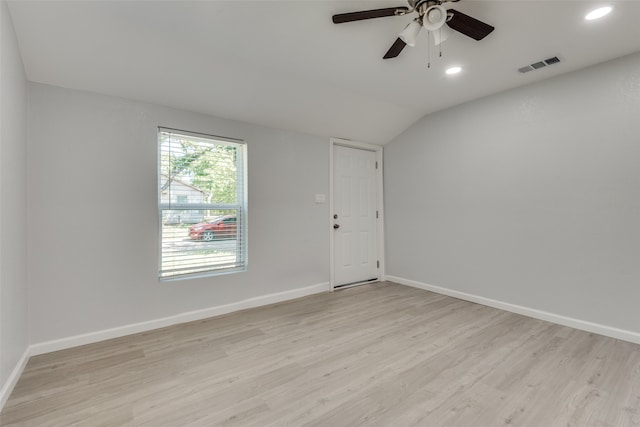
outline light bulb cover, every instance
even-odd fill
[[[417,18],[407,25],[404,30],[400,33],[398,37],[407,45],[411,47],[414,47],[416,43],[416,38],[422,27],[422,24],[419,18]]]
[[[426,29],[430,31],[434,31],[442,27],[446,21],[447,17],[447,12],[446,8],[440,5],[434,5],[427,8],[427,9],[423,17],[423,25]]]
[[[446,26],[442,26],[441,28],[437,30],[432,32],[433,36],[434,44],[436,46],[438,46],[445,41],[446,41],[453,31]]]

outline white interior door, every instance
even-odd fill
[[[377,242],[377,227],[376,210],[377,206],[376,189],[376,152],[341,146],[335,145],[334,149],[333,170],[333,211],[332,215],[334,239],[334,287],[378,279]]]

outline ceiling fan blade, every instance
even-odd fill
[[[398,56],[405,47],[406,43],[399,38],[396,39],[396,40],[390,48],[386,53],[383,58],[384,59],[394,58]]]
[[[350,22],[369,19],[391,16],[403,15],[410,10],[406,7],[394,7],[390,8],[386,8],[354,12],[333,15],[332,19],[335,24]]]
[[[456,10],[450,9],[447,12],[452,13],[452,17],[447,21],[447,25],[453,29],[476,40],[481,40],[489,34],[495,29],[494,27]]]

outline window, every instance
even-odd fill
[[[246,145],[241,141],[163,128],[159,128],[159,170],[158,174],[160,231],[160,257],[159,278],[174,278],[197,275],[205,275],[244,271],[247,267],[247,190],[245,173]]]

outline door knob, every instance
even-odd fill
[[[340,228],[340,225],[339,224],[335,224],[334,223],[333,228],[336,229]]]

